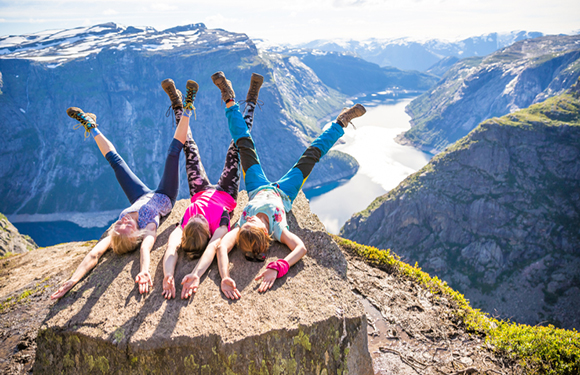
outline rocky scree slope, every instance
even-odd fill
[[[75,106],[96,114],[101,130],[116,146],[118,151],[137,175],[150,187],[156,187],[161,175],[167,149],[174,132],[174,120],[164,116],[170,103],[159,82],[171,77],[182,91],[188,79],[195,79],[201,86],[195,102],[197,119],[191,123],[193,135],[200,149],[203,162],[211,181],[217,181],[223,167],[225,153],[231,139],[219,91],[209,78],[215,71],[223,70],[232,82],[239,100],[245,99],[252,72],[260,73],[266,78],[259,97],[265,104],[256,111],[253,135],[267,174],[272,180],[281,177],[295,162],[309,143],[321,130],[316,120],[342,108],[346,97],[324,85],[313,72],[296,58],[274,54],[260,55],[248,36],[219,29],[207,29],[202,23],[160,31],[149,28],[126,27],[111,23],[90,27],[0,38],[0,125],[4,135],[0,141],[0,210],[8,215],[21,214],[104,211],[123,208],[127,202],[108,165],[91,139],[83,140],[83,130],[72,130],[76,122],[66,115],[66,108]],[[316,184],[316,175],[327,179],[332,175],[352,176],[359,166],[354,159],[344,154],[333,153],[320,163],[310,183]],[[180,197],[188,197],[186,175],[182,173]]]
[[[14,253],[22,253],[36,249],[37,247],[36,243],[29,236],[20,234],[18,230],[4,215],[0,213],[0,257]]]
[[[464,59],[458,62],[447,72],[436,86],[410,103],[406,110],[412,118],[412,128],[397,137],[398,142],[412,145],[432,154],[440,152],[453,143],[467,134],[481,122],[489,118],[501,116],[543,101],[548,98],[562,93],[574,83],[580,75],[580,36],[548,36],[521,41],[487,56]]]
[[[49,296],[73,271],[96,241],[61,244],[2,260],[0,272],[0,372],[7,374],[29,374],[34,365],[35,372],[91,373],[96,374],[113,372],[127,362],[131,363],[124,372],[173,373],[177,369],[197,374],[217,373],[269,373],[340,374],[341,359],[345,360],[350,374],[369,374],[369,352],[364,350],[368,341],[374,373],[412,374],[418,371],[423,374],[451,373],[458,370],[518,374],[523,373],[516,363],[497,354],[481,335],[469,331],[461,319],[462,308],[448,295],[443,295],[414,278],[406,276],[391,266],[377,265],[376,258],[362,257],[349,241],[329,236],[316,216],[310,212],[304,196],[300,194],[289,217],[290,227],[306,241],[309,253],[266,294],[257,294],[254,277],[265,264],[245,262],[236,249],[231,254],[232,273],[242,292],[242,299],[235,302],[226,300],[219,292],[219,277],[215,263],[202,279],[200,289],[191,300],[164,300],[161,295],[162,269],[161,261],[169,232],[179,220],[187,202],[179,201],[170,216],[164,221],[152,255],[154,286],[149,295],[140,296],[132,281],[138,269],[138,252],[117,257],[108,251],[99,265],[60,301],[51,303]],[[180,253],[176,273],[178,279],[192,270],[196,262],[184,259]],[[337,324],[340,332],[339,339],[342,343],[325,352],[328,343],[334,342],[336,334],[328,331]],[[207,344],[182,353],[182,349],[194,340],[203,341]],[[271,251],[274,257],[284,256],[288,250],[276,244]],[[348,332],[361,327],[363,335],[352,342]],[[324,360],[311,366],[304,358],[315,359],[322,351]],[[256,359],[252,342],[264,349]],[[362,302],[368,320],[360,315],[358,301]],[[247,197],[242,191],[237,216]],[[210,331],[218,334],[200,338],[197,334]],[[248,315],[240,325],[241,309]],[[53,367],[47,368],[47,362],[53,361]],[[227,355],[233,347],[236,354]],[[182,337],[186,331],[193,335]]]
[[[566,328],[579,328],[580,292],[580,129],[580,102],[578,82],[569,92],[512,114],[486,121],[446,151],[436,156],[421,170],[410,176],[395,189],[375,200],[366,210],[355,215],[344,225],[340,235],[358,242],[382,248],[389,248],[411,263],[416,262],[429,273],[440,277],[466,296],[476,308],[522,323],[533,324],[547,321]]]

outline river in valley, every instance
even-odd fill
[[[346,221],[355,213],[363,210],[377,197],[394,188],[409,175],[422,168],[432,156],[409,146],[403,146],[393,141],[396,136],[410,128],[410,116],[406,114],[405,108],[413,98],[397,99],[388,99],[380,93],[359,99],[367,109],[367,114],[353,121],[356,127],[349,125],[343,138],[345,144],[337,145],[334,149],[351,155],[356,158],[360,165],[360,169],[354,177],[349,180],[335,183],[305,192],[310,201],[311,210],[318,215],[330,233],[337,234]]]

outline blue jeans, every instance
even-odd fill
[[[119,154],[115,151],[110,151],[105,157],[113,169],[115,173],[117,180],[131,204],[144,195],[153,191],[146,186],[131,170]],[[184,145],[178,139],[173,139],[169,147],[164,170],[161,180],[157,188],[154,192],[167,195],[174,206],[177,198],[179,187],[179,155]]]
[[[278,181],[272,182],[266,177],[261,165],[256,151],[255,146],[245,121],[239,109],[239,105],[235,103],[234,107],[226,108],[226,114],[231,135],[239,150],[244,178],[247,190],[252,191],[266,185],[273,185],[281,189],[293,202],[317,162],[324,156],[340,137],[344,134],[344,130],[338,123],[334,123],[317,138],[305,151],[294,166],[281,178]]]

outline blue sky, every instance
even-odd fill
[[[20,0],[0,1],[0,36],[31,33],[51,29],[71,28],[113,21],[128,26],[152,26],[159,30],[179,25],[202,22],[211,28],[222,28],[230,31],[247,33],[250,37],[267,39],[275,43],[294,43],[310,41],[315,39],[348,38],[354,39],[403,37],[457,39],[496,31],[500,32],[517,30],[540,31],[548,34],[569,33],[580,30],[580,1],[576,0],[339,0],[256,0],[248,1],[218,0],[210,1],[180,0],[166,1],[144,0],[78,0],[72,1]]]

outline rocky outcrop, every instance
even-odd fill
[[[454,288],[465,294],[475,307],[519,322],[531,324],[547,321],[566,328],[579,328],[580,292],[580,238],[578,230],[580,225],[580,102],[577,83],[571,92],[503,117],[488,120],[447,150],[433,158],[427,166],[401,183],[396,189],[377,199],[364,211],[353,216],[342,229],[341,235],[358,242],[382,248],[389,248],[411,263],[417,262],[426,271],[445,280]]]
[[[462,60],[454,65],[436,86],[409,104],[407,111],[412,117],[412,128],[396,138],[399,143],[412,145],[430,153],[437,153],[467,134],[481,122],[492,117],[504,115],[543,101],[550,97],[564,93],[580,76],[580,36],[548,36],[518,42],[483,58],[475,57]]]
[[[98,370],[113,373],[154,373],[237,374],[255,373],[354,374],[373,374],[367,346],[365,314],[355,295],[351,293],[346,277],[347,263],[337,244],[330,238],[315,215],[310,213],[305,197],[301,194],[295,203],[290,219],[290,228],[303,239],[310,252],[266,293],[258,294],[255,277],[267,263],[246,262],[238,250],[231,253],[231,273],[242,295],[240,300],[230,301],[219,292],[220,279],[216,264],[212,265],[202,280],[199,290],[191,300],[165,300],[161,294],[163,274],[162,267],[163,252],[170,232],[179,221],[187,202],[180,201],[162,225],[152,255],[154,286],[149,295],[139,295],[133,281],[139,265],[139,252],[121,257],[108,253],[92,272],[52,307],[38,334],[34,373],[91,373]],[[180,256],[176,273],[176,281],[191,271],[197,261],[189,261]],[[270,257],[279,258],[288,254],[288,248],[276,243],[270,250]],[[248,198],[243,193],[234,216],[238,217]]]
[[[0,38],[0,115],[3,133],[0,150],[0,211],[7,215],[105,211],[124,208],[126,200],[108,165],[91,139],[83,141],[83,130],[73,130],[75,122],[66,115],[66,108],[76,106],[96,114],[100,128],[139,177],[149,186],[155,187],[160,179],[167,149],[175,127],[173,119],[165,117],[170,101],[159,85],[162,80],[171,77],[182,90],[187,79],[194,79],[201,85],[196,100],[196,121],[192,121],[192,131],[201,151],[204,165],[212,182],[219,178],[230,138],[219,91],[209,78],[215,71],[223,70],[232,82],[239,99],[245,99],[252,72],[260,73],[266,78],[259,98],[265,104],[256,111],[253,133],[265,169],[271,179],[278,179],[293,165],[310,142],[321,130],[317,120],[342,108],[345,96],[325,86],[310,69],[295,57],[276,54],[260,54],[251,40],[244,34],[209,29],[200,24],[159,31],[149,28],[124,27],[116,24],[104,24],[86,28]],[[334,168],[352,172],[353,161],[330,155]],[[188,196],[185,174],[182,174],[180,199]],[[329,174],[324,169],[326,164],[320,164],[320,175]]]
[[[411,374],[417,371],[426,375],[455,372],[459,369],[500,372],[509,369],[514,374],[522,373],[512,361],[506,361],[478,336],[461,324],[463,312],[451,296],[438,293],[416,279],[405,276],[392,267],[378,266],[372,258],[364,258],[341,238],[333,237],[346,259],[348,287],[364,307],[367,318],[368,343],[375,373]],[[2,260],[0,268],[0,319],[4,324],[0,325],[0,373],[10,375],[29,373],[41,354],[36,343],[46,345],[46,326],[38,333],[47,316],[53,318],[67,314],[67,303],[50,301],[49,296],[67,279],[96,241],[62,244],[25,253]],[[304,325],[296,331],[294,327],[316,308],[329,313],[329,306],[307,306],[299,300],[297,308],[284,299],[269,307],[270,298],[288,294],[285,289],[298,287],[298,274],[313,269],[323,270],[322,277],[333,276],[326,268],[335,268],[334,278],[325,281],[318,277],[307,289],[297,293],[326,294],[330,289],[334,293],[340,290],[344,295],[331,294],[322,298],[330,299],[331,306],[351,300],[350,292],[342,290],[344,265],[342,256],[335,253],[335,244],[319,231],[320,223],[307,209],[304,199],[300,195],[291,216],[291,224],[302,236],[312,238],[317,246],[309,249],[309,255],[296,265],[298,273],[266,294],[258,297],[252,290],[255,286],[248,276],[243,298],[254,298],[264,313],[238,319],[233,329],[240,336],[246,323],[254,331],[258,325],[270,322],[264,314],[278,313],[273,307],[284,307],[296,313],[287,329],[280,331],[278,337],[266,336],[269,349],[280,343],[280,360],[271,368],[260,363],[260,373],[340,374],[324,366],[313,370],[293,368],[293,360],[307,351],[311,357],[321,344],[314,341],[322,333],[331,331],[337,316],[322,324],[313,335]],[[59,334],[52,337],[55,341],[62,340],[57,353],[70,349],[50,373],[57,372],[56,367],[71,373],[77,365],[87,364],[80,372],[112,373],[113,361],[128,354],[126,349],[137,340],[126,338],[128,332],[159,331],[176,329],[169,320],[164,320],[157,331],[152,325],[161,313],[165,318],[179,310],[180,331],[186,318],[190,318],[191,326],[208,324],[211,330],[224,323],[225,311],[230,311],[243,301],[224,303],[217,290],[215,265],[204,279],[198,295],[188,302],[174,300],[167,302],[155,300],[160,312],[139,311],[128,331],[115,331],[113,340],[124,340],[125,344],[113,344],[106,339],[90,350],[104,349],[98,357],[91,353],[74,355],[86,343],[85,336],[75,333],[65,337]],[[91,272],[83,282],[66,297],[76,309],[83,300],[86,304],[74,311],[76,320],[81,316],[101,316],[99,298],[105,298],[104,287],[116,276],[112,273],[120,268],[115,261],[138,263],[134,254],[119,260],[106,255],[99,266],[101,273]],[[105,306],[111,317],[122,315],[125,307],[134,312],[136,303],[146,308],[161,288],[158,283],[151,295],[140,297],[134,292],[120,305]],[[365,374],[369,352],[358,351],[353,343],[347,355],[349,374]],[[205,374],[209,370],[192,353],[211,351],[218,338],[207,337],[210,347],[197,347],[185,354],[183,367],[187,366]],[[136,355],[137,360],[127,373],[153,373],[160,365],[157,361],[145,368]],[[241,347],[239,353],[224,360],[238,363],[245,360],[241,355],[251,352],[253,348]],[[345,314],[340,325],[341,339],[348,340],[344,332],[352,327]],[[100,325],[83,325],[83,330],[108,329],[109,325],[104,322]],[[173,341],[165,351],[175,354],[182,339]],[[195,263],[180,259],[183,264],[180,273],[189,272]],[[219,362],[215,368],[210,367],[209,374],[231,373],[226,370],[221,372]],[[328,361],[336,361],[334,346],[328,354]],[[237,259],[233,266],[253,266]],[[176,359],[162,365],[170,371]],[[158,258],[165,247],[155,249],[154,256]],[[334,340],[333,335],[323,338],[323,344]],[[132,283],[131,278],[124,273],[126,286]],[[210,311],[198,316],[191,315],[204,309]],[[242,369],[241,374],[255,374],[249,369]],[[224,307],[211,316],[214,306]],[[325,290],[318,287],[328,287],[328,283],[339,284]],[[199,322],[202,316],[212,317],[206,322]],[[320,254],[309,260],[310,254]],[[289,354],[281,350],[290,347]],[[225,343],[222,348],[234,345]],[[182,201],[176,209],[182,209]]]
[[[0,256],[6,255],[8,253],[23,253],[37,248],[36,243],[29,236],[20,234],[16,227],[15,228],[4,215],[0,214]]]

